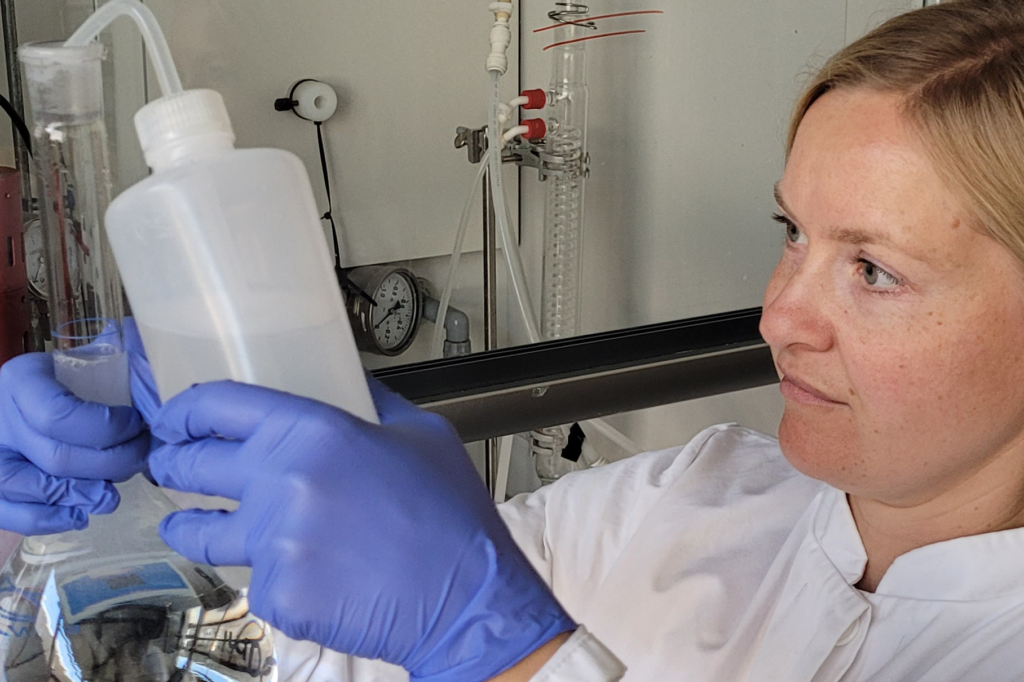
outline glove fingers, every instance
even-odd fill
[[[367,383],[376,409],[382,423],[388,423],[394,417],[406,410],[415,408],[415,406],[400,395],[396,393],[367,372]]]
[[[245,547],[247,537],[236,516],[237,512],[230,513],[225,511],[188,510],[171,514],[162,521],[159,529],[161,537],[170,548],[192,561],[217,566],[251,566]]]
[[[189,492],[240,500],[246,481],[247,468],[237,460],[242,446],[241,442],[213,439],[207,439],[181,445],[164,445],[149,455],[149,470],[160,486],[184,492]]]
[[[263,424],[270,414],[295,401],[316,405],[320,404],[289,394],[261,387],[227,381],[221,381],[196,386],[171,399],[161,410],[153,426],[153,433],[162,440],[169,443],[178,443],[212,437],[225,437],[245,441]]]
[[[77,508],[89,514],[106,514],[115,510],[119,502],[119,495],[113,486],[103,481],[89,481],[74,479],[62,479],[48,475],[14,452],[0,449],[0,500],[15,503],[28,503]]]
[[[110,406],[83,401],[55,379],[52,358],[49,354],[34,353],[17,357],[5,364],[0,375],[12,395],[15,405],[28,425],[39,434],[69,444],[89,448],[106,448],[131,440],[144,430],[145,425],[140,415],[134,408],[125,406]]]
[[[129,361],[131,392],[134,406],[141,414],[147,424],[152,424],[162,404],[158,393],[150,364],[137,326],[134,319],[129,317],[123,321],[123,336]]]
[[[75,445],[46,437],[23,429],[18,440],[18,452],[45,472],[55,477],[91,480],[125,481],[144,469],[150,442],[150,434],[143,431],[130,440],[104,449],[97,449]]]
[[[88,525],[88,518],[85,512],[71,507],[60,507],[38,504],[18,503],[0,500],[0,526],[6,530],[23,535],[45,535],[83,529]]]

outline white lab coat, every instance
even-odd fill
[[[597,641],[603,642],[629,668],[623,679],[634,682],[677,680],[708,682],[910,680],[999,682],[1024,679],[1024,529],[967,537],[918,549],[896,560],[873,595],[856,590],[867,559],[844,494],[796,472],[785,462],[774,439],[726,424],[705,430],[685,447],[643,455],[604,468],[573,475],[535,494],[518,497],[500,508],[515,538],[573,617],[594,633],[580,632],[534,680],[538,682],[610,682],[621,678],[619,663]],[[282,642],[282,679],[291,682],[396,682],[409,679],[400,669],[322,651],[313,645]]]

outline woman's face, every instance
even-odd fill
[[[1005,248],[972,228],[968,214],[942,183],[924,149],[898,113],[899,97],[859,88],[830,92],[813,105],[801,125],[787,167],[777,190],[785,236],[784,252],[767,288],[761,332],[772,348],[786,407],[778,435],[784,454],[798,470],[850,493],[899,506],[919,504],[987,477],[997,484],[1019,484],[1024,478],[1024,279],[1021,266]]]

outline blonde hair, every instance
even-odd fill
[[[787,152],[791,152],[799,125],[814,102],[833,89],[861,87],[903,95],[903,114],[920,134],[939,172],[974,212],[978,228],[1004,245],[1024,264],[1024,0],[957,0],[899,15],[833,56],[814,78],[797,105],[790,125]]]

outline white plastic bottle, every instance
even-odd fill
[[[377,421],[320,222],[307,172],[298,158],[285,151],[269,149],[235,150],[233,130],[221,95],[211,90],[194,90],[159,98],[136,115],[136,127],[152,175],[123,193],[111,205],[106,216],[107,231],[131,306],[146,346],[161,398],[165,401],[195,383],[227,379],[266,386],[326,402],[370,421]]]

